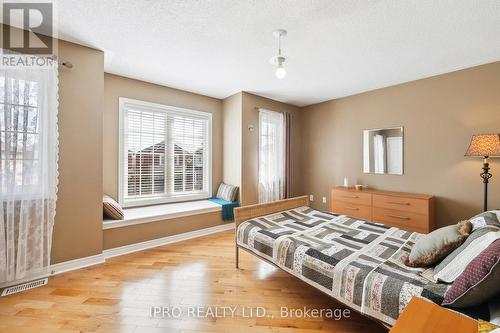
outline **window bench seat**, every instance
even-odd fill
[[[212,212],[217,212],[222,210],[222,206],[207,200],[197,200],[199,201],[194,201],[178,203],[173,203],[150,206],[124,209],[124,220],[119,220],[103,219],[103,229],[107,229],[118,228],[132,225],[152,222],[169,219]]]

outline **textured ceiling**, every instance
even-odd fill
[[[58,0],[59,37],[105,51],[105,71],[220,98],[224,98],[242,90],[301,106],[375,89],[500,60],[500,0],[293,0],[203,0]],[[276,42],[271,32],[278,27],[288,29],[288,35],[283,42],[283,51],[289,58],[286,67],[288,74],[282,81],[275,78],[273,68],[267,60],[276,53]]]

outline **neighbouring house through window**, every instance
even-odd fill
[[[119,202],[125,206],[133,206],[180,201],[196,200],[210,197],[211,191],[211,113],[202,112],[124,98],[120,98],[120,187]]]

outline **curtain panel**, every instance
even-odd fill
[[[283,113],[284,123],[284,134],[285,138],[284,142],[285,146],[285,152],[284,161],[285,165],[284,170],[284,198],[293,198],[293,170],[292,139],[292,115],[287,112]]]
[[[373,139],[374,141],[374,169],[375,173],[385,173],[386,169],[385,164],[386,157],[385,146],[385,139],[383,135],[376,134]]]
[[[283,113],[276,112],[263,109],[259,109],[259,169],[258,198],[260,203],[276,201],[284,198],[285,184],[285,177],[284,173],[285,169],[284,120]]]
[[[51,244],[57,194],[58,170],[58,129],[57,124],[58,102],[58,81],[57,62],[43,67],[0,68],[0,283],[29,277],[49,273]]]

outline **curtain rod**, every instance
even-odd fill
[[[58,65],[59,65],[63,66],[69,69],[71,69],[73,68],[73,64],[71,62],[60,59],[59,59],[57,55],[53,54],[51,55],[41,56],[50,59],[54,61],[57,61]],[[3,50],[3,54],[22,55],[21,53],[9,50]]]
[[[71,69],[73,68],[73,64],[71,62],[58,59],[59,58],[55,55],[52,55],[50,58],[55,61],[57,61],[58,65],[60,65],[66,67],[66,68]]]
[[[272,110],[268,108],[262,107],[258,107],[256,106],[253,108],[257,110],[262,109],[275,112],[280,113],[291,113],[288,111],[280,111]]]

